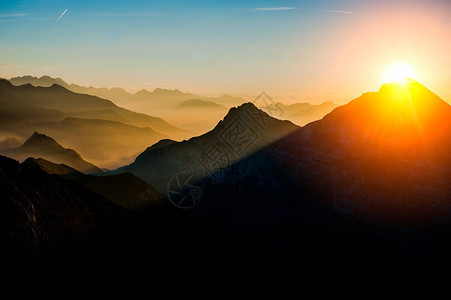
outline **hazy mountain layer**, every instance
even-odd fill
[[[218,97],[204,97],[176,90],[170,90],[158,88],[151,92],[144,89],[132,94],[120,88],[109,89],[105,88],[84,87],[64,82],[61,78],[23,76],[9,79],[12,84],[17,85],[31,84],[37,86],[49,87],[56,83],[74,92],[92,95],[111,100],[118,105],[134,110],[161,117],[165,120],[180,127],[202,134],[213,129],[217,123],[225,114],[225,109],[240,105],[246,102],[243,98],[226,95]],[[303,126],[308,123],[320,119],[336,107],[331,101],[318,105],[314,105],[307,103],[297,103],[289,105],[269,102],[260,107],[267,112],[271,111],[281,113],[280,118],[288,120],[298,125]],[[147,120],[136,121],[136,117],[126,117],[123,112],[117,112],[111,109],[97,109],[92,111],[74,112],[69,115],[75,117],[111,120],[138,126],[148,126],[157,131],[176,139],[177,137],[186,138],[187,135],[172,132],[167,128],[161,129]]]
[[[134,112],[118,107],[110,101],[93,96],[78,94],[72,92],[61,86],[55,85],[48,87],[34,87],[29,84],[17,87],[5,80],[0,80],[0,125],[5,137],[13,137],[24,139],[30,136],[33,132],[38,131],[48,134],[67,146],[78,150],[87,159],[100,166],[112,168],[128,163],[149,145],[163,138],[171,137],[177,140],[190,137],[195,133],[182,130],[169,124],[162,119]]]
[[[298,103],[287,105],[280,103],[272,104],[265,108],[266,110],[275,111],[282,111],[283,115],[279,118],[289,120],[298,125],[303,126],[309,123],[320,119],[337,107],[334,103],[330,102],[325,102],[319,105],[315,105],[308,103]]]
[[[196,95],[182,92],[176,89],[172,90],[157,88],[151,92],[144,89],[138,91],[134,94],[128,92],[121,88],[110,88],[112,89],[102,88],[86,87],[73,84],[68,84],[60,78],[52,78],[48,76],[37,77],[29,76],[10,78],[11,83],[17,86],[27,84],[31,84],[35,86],[49,87],[55,84],[61,85],[70,90],[77,93],[92,95],[107,99],[112,100],[119,105],[133,110],[142,111],[148,113],[157,108],[173,107],[185,101],[193,99],[200,99],[215,102],[228,107],[239,105],[245,102],[243,98],[226,95],[218,97],[203,97]]]
[[[4,101],[8,101],[8,94],[14,98],[8,102],[8,109],[17,105],[37,107],[41,109],[54,110],[61,112],[67,115],[80,115],[86,118],[109,120],[116,121],[120,120],[127,124],[142,127],[149,127],[158,132],[179,139],[190,137],[191,133],[180,129],[169,124],[160,118],[149,116],[141,113],[137,113],[117,106],[111,101],[92,96],[72,92],[63,87],[56,84],[49,87],[35,87],[30,84],[16,87],[5,80],[0,81],[0,90],[6,94],[0,98]]]
[[[48,134],[71,148],[76,148],[86,159],[104,167],[109,168],[123,164],[131,160],[148,145],[167,137],[156,132],[149,128],[142,128],[124,124],[119,122],[91,119],[67,118],[62,121],[55,123],[41,123],[34,126],[40,131]]]
[[[2,141],[0,141],[0,150],[15,148],[20,147],[21,143],[20,142],[17,138],[13,137],[7,137]]]
[[[84,160],[79,153],[72,149],[65,148],[59,144],[52,138],[38,132],[34,132],[30,138],[26,140],[24,144],[19,147],[2,150],[0,150],[0,153],[18,160],[23,161],[30,157],[42,158],[70,166],[79,171],[87,174],[96,173],[102,173],[102,170],[91,163]]]

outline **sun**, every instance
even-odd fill
[[[383,75],[384,79],[385,82],[389,83],[393,82],[402,83],[406,83],[407,79],[415,77],[414,74],[415,76],[414,68],[409,64],[405,62],[395,62],[390,65],[385,71]]]

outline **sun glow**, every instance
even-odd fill
[[[415,74],[414,69],[410,64],[403,62],[398,62],[391,64],[385,71],[383,75],[384,79],[385,82],[390,83],[396,81],[394,82],[401,83],[406,83],[406,82],[409,78],[413,78]]]

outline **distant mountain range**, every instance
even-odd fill
[[[157,88],[153,91],[149,91],[144,89],[138,91],[134,94],[128,92],[121,88],[110,88],[112,89],[102,88],[86,87],[74,84],[69,84],[60,78],[54,78],[47,76],[38,77],[30,76],[13,77],[8,81],[17,86],[27,84],[31,84],[34,86],[48,87],[57,84],[77,93],[92,95],[111,100],[119,105],[133,110],[142,111],[148,113],[153,111],[151,109],[173,107],[185,101],[195,99],[199,99],[207,101],[215,102],[228,107],[239,105],[245,102],[243,98],[224,95],[217,97],[204,97],[197,95],[182,92],[176,89],[172,90]]]
[[[62,78],[52,78],[48,76],[37,77],[27,76],[10,78],[10,82],[17,86],[26,84],[47,87],[57,84],[77,93],[92,95],[111,100],[116,104],[126,108],[156,116],[160,116],[167,121],[180,127],[191,130],[199,134],[209,131],[215,127],[217,120],[223,117],[227,109],[249,102],[240,97],[225,95],[218,97],[205,97],[180,91],[157,88],[153,91],[141,90],[133,94],[129,93],[121,88],[102,88],[86,87],[66,83]],[[331,102],[325,102],[319,105],[314,105],[307,103],[297,103],[289,105],[278,103],[269,103],[259,107],[268,112],[272,110],[283,112],[282,118],[301,126],[319,119],[337,106]],[[93,111],[73,112],[72,117],[89,118],[101,118],[114,121],[125,122],[129,118],[121,113],[106,108]],[[147,126],[171,137],[176,137],[180,135],[169,133],[154,126],[129,122],[128,124],[139,126]]]

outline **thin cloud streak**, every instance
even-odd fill
[[[261,8],[254,8],[255,11],[277,11],[290,10],[294,10],[298,8],[292,7],[263,7]]]
[[[335,13],[346,14],[354,14],[355,12],[350,11],[334,10],[320,10],[323,12]]]
[[[356,13],[352,11],[338,10],[329,10],[313,9],[298,7],[259,7],[261,8],[245,9],[236,9],[238,10],[242,10],[261,11],[279,11],[298,10],[304,10],[320,12],[332,13],[345,14],[352,14]]]
[[[22,68],[26,68],[23,66],[16,65],[6,64],[0,64],[0,67],[7,67]]]
[[[68,9],[66,9],[60,16],[57,20],[56,22],[57,22],[64,16]]]
[[[2,14],[1,13],[0,18],[10,18],[19,17],[23,17],[27,15],[26,13],[17,13],[15,14]]]
[[[154,16],[158,14],[156,13],[100,13],[98,14],[90,14],[90,16],[103,17],[133,17],[150,16]]]

